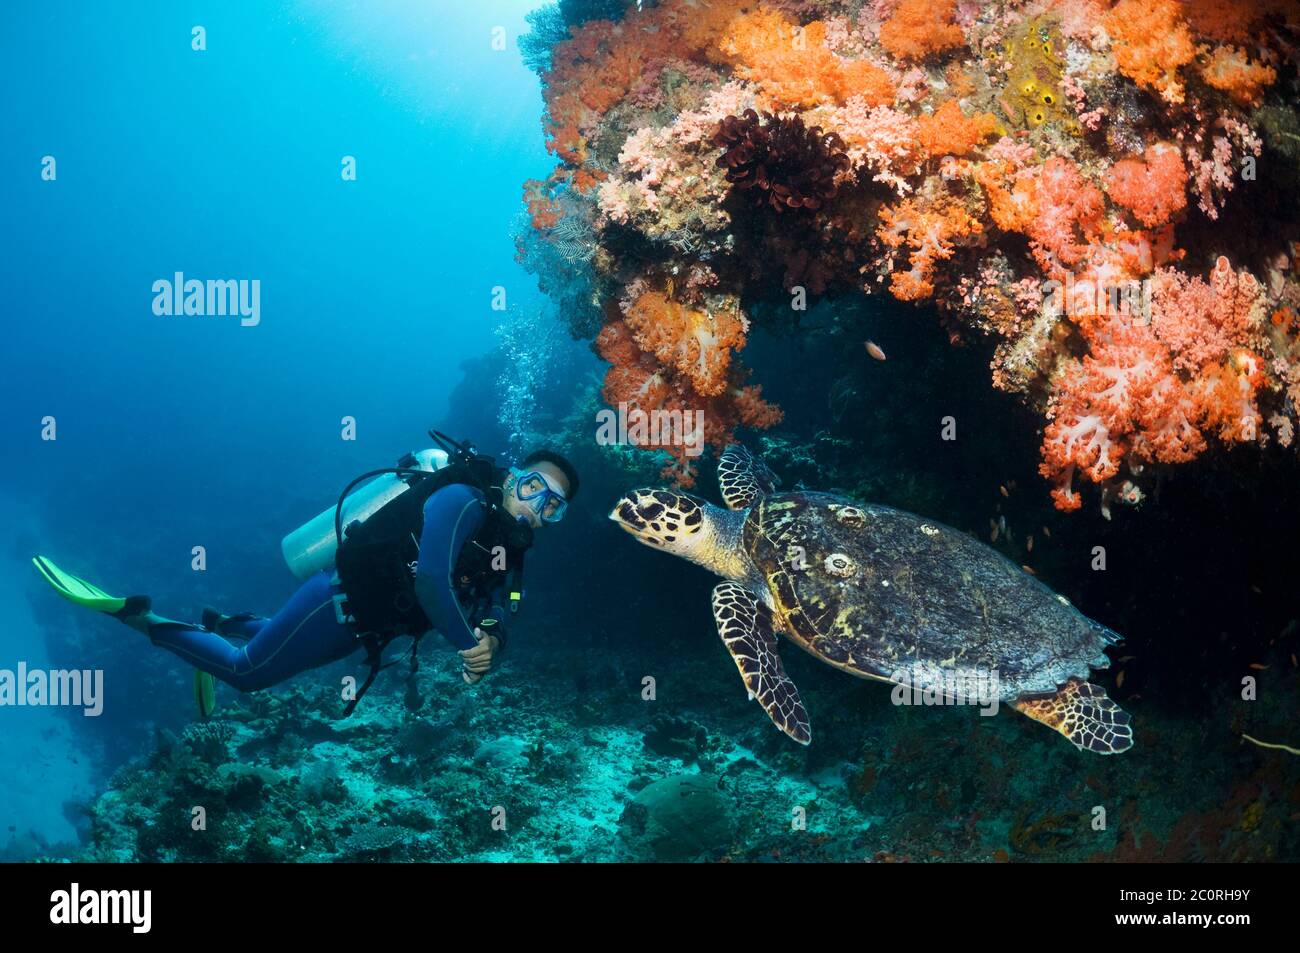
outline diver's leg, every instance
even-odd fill
[[[225,615],[212,608],[204,608],[202,614],[202,624],[204,628],[230,639],[238,639],[246,642],[251,640],[269,620],[251,613],[244,613],[233,615]]]
[[[188,662],[242,691],[253,691],[274,685],[292,676],[346,657],[361,647],[355,635],[336,619],[329,573],[322,572],[308,579],[278,613],[270,620],[247,620],[248,626],[233,636],[249,638],[245,645],[235,646],[221,635],[198,626],[158,618],[147,627],[150,639]]]

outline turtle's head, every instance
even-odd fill
[[[626,494],[618,500],[609,517],[643,544],[683,557],[733,579],[739,571],[741,531],[745,515],[725,510],[686,494],[667,490],[639,489]]]

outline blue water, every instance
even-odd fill
[[[184,667],[107,619],[83,619],[42,591],[27,561],[38,550],[108,586],[153,593],[162,610],[184,618],[202,605],[274,607],[292,587],[278,554],[278,537],[318,510],[347,478],[421,445],[424,428],[443,419],[463,361],[493,346],[493,288],[504,288],[511,315],[541,306],[535,282],[515,264],[511,228],[520,208],[520,184],[551,169],[538,128],[541,100],[536,78],[521,62],[516,45],[530,4],[513,0],[222,1],[134,0],[129,4],[20,0],[3,11],[4,150],[0,152],[0,289],[5,315],[0,401],[4,465],[0,472],[0,595],[7,609],[0,635],[0,667],[104,665],[107,707],[97,726],[66,710],[0,708],[0,853],[22,856],[75,837],[75,813],[63,804],[85,796],[121,761],[150,744],[149,726],[187,719]],[[234,316],[156,315],[152,287],[178,272],[189,278],[259,281],[260,309],[255,326]],[[194,546],[206,547],[207,568],[192,569]],[[345,416],[356,420],[356,440],[340,438]],[[206,50],[192,49],[194,26],[205,28]],[[355,157],[356,181],[341,175],[345,156]],[[54,418],[57,440],[41,439],[46,417]],[[54,157],[56,178],[43,179],[46,156]]]

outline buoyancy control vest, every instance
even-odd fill
[[[418,600],[414,585],[426,502],[436,491],[455,483],[476,488],[483,496],[484,517],[479,529],[462,547],[451,576],[459,599],[478,614],[485,614],[496,591],[509,582],[510,611],[516,611],[522,595],[523,557],[533,541],[533,528],[511,516],[503,507],[501,486],[506,472],[491,457],[479,453],[471,444],[454,442],[434,430],[429,433],[448,451],[449,464],[433,472],[417,469],[404,459],[392,470],[410,487],[364,520],[338,527],[339,543],[335,563],[343,598],[339,614],[366,644],[371,673],[343,713],[349,715],[383,666],[382,651],[394,639],[405,634],[415,639],[411,653],[412,673],[418,668],[415,653],[420,639],[432,626]],[[340,508],[351,486],[340,499]]]

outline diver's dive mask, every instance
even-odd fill
[[[552,524],[560,521],[567,510],[568,502],[564,495],[553,489],[542,474],[536,470],[525,472],[512,467],[510,471],[514,481],[514,492],[516,499],[527,506],[543,523]]]

